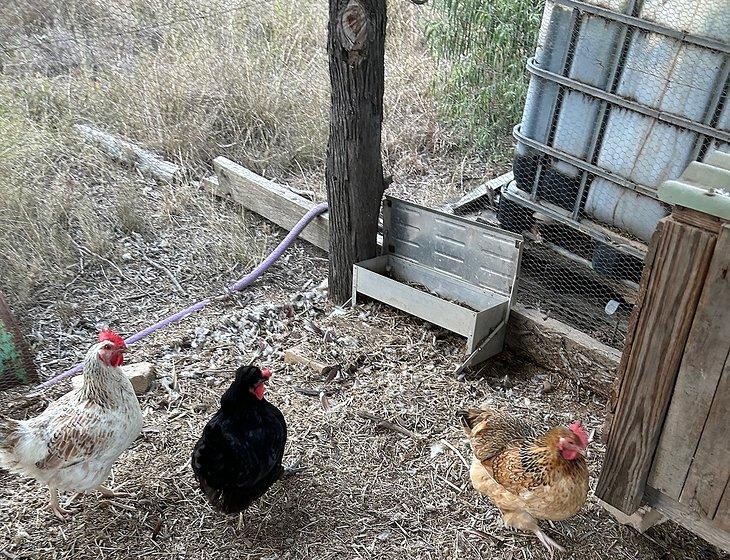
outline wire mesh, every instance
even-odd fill
[[[212,159],[223,155],[271,178],[311,171],[323,162],[327,128],[327,104],[326,3],[293,3],[275,0],[9,0],[0,6],[0,285],[15,311],[14,332],[21,330],[35,343],[41,377],[51,377],[78,361],[93,342],[99,327],[112,321],[128,320],[127,335],[165,316],[170,308],[184,308],[194,296],[201,298],[241,275],[260,259],[265,237],[249,228],[250,219],[225,207],[195,183],[211,173]],[[185,169],[185,185],[165,186],[140,173],[138,167],[113,160],[103,148],[78,134],[77,124],[129,141]],[[167,268],[185,287],[167,287],[158,304],[153,297],[140,299],[138,317],[124,305],[125,300]],[[24,379],[18,362],[9,350],[0,356],[0,391]],[[117,318],[97,305],[99,298],[109,299],[108,307],[121,309]],[[206,272],[206,281],[188,271]],[[143,270],[151,260],[159,267]]]
[[[29,299],[47,283],[53,286],[36,299],[50,302],[82,273],[84,259],[118,272],[134,249],[162,257],[161,242],[175,247],[177,262],[166,261],[167,268],[184,280],[187,271],[205,269],[229,279],[232,271],[247,271],[257,246],[242,225],[233,225],[229,213],[216,221],[210,205],[200,207],[186,238],[178,224],[200,195],[180,204],[182,189],[164,194],[139,181],[135,169],[126,174],[75,136],[73,125],[81,122],[128,139],[184,167],[192,178],[209,174],[212,159],[224,155],[272,179],[297,176],[296,186],[314,190],[316,199],[323,199],[322,170],[327,137],[329,100],[326,43],[327,3],[297,3],[278,0],[9,0],[0,9],[0,222],[0,285],[11,300]],[[658,222],[669,211],[655,197],[662,180],[678,176],[689,162],[730,143],[730,110],[726,104],[730,26],[724,1],[656,0],[546,1],[534,57],[527,64],[529,83],[521,124],[514,130],[513,180],[495,182],[454,210],[525,235],[526,241],[517,299],[612,345],[621,348],[648,241]],[[421,20],[403,15],[405,2],[389,4],[389,42],[386,52],[386,125],[383,138],[384,158],[396,175],[421,173],[406,189],[396,181],[389,191],[439,208],[454,193],[451,164],[462,157],[436,159],[458,144],[441,128],[430,87],[444,78],[439,68],[457,63],[432,57],[428,46],[438,22],[464,29],[473,38],[480,21],[490,29],[489,37],[511,35],[503,14],[513,8],[503,1],[493,13],[479,10],[454,11],[442,22],[444,1]],[[471,60],[491,81],[487,110],[495,112],[506,99],[512,112],[521,96],[509,52],[523,49],[532,32],[534,2],[524,1],[519,40],[505,42],[489,64]],[[59,324],[80,341],[98,325],[75,328],[76,310],[65,300],[53,308]],[[175,213],[175,229],[148,242],[140,233],[160,225],[144,213]],[[483,121],[498,130],[480,136],[502,154],[505,116]],[[51,355],[57,364],[72,365],[86,348]],[[120,293],[134,284],[121,270],[109,284]],[[182,308],[187,300],[167,290],[166,305]],[[100,305],[87,315],[88,324],[105,319]],[[82,293],[73,305],[92,306]],[[209,285],[200,281],[200,297],[209,294]],[[452,56],[464,60],[461,43]],[[19,317],[26,333],[31,322]],[[159,318],[149,311],[147,325]]]
[[[692,160],[701,160],[715,148],[728,152],[730,137],[730,109],[727,102],[730,42],[730,14],[723,0],[701,2],[644,0],[589,1],[557,0],[546,2],[534,58],[526,64],[530,81],[521,124],[514,129],[516,144],[513,161],[514,181],[458,209],[525,235],[527,241],[517,297],[522,301],[564,321],[616,348],[622,347],[628,317],[634,302],[647,246],[659,220],[669,211],[657,198],[657,189],[663,181],[678,177]]]

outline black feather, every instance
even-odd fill
[[[252,366],[243,366],[237,371],[236,379],[221,399],[221,407],[207,424],[192,453],[192,466],[196,479],[212,506],[225,513],[236,513],[244,510],[256,499],[265,493],[282,474],[282,462],[287,433],[286,422],[279,409],[264,399],[259,400],[249,390],[263,379],[259,368]]]

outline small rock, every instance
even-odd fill
[[[16,545],[22,544],[25,541],[30,538],[30,537],[29,533],[22,529],[19,529],[13,539],[13,543]]]
[[[121,367],[122,371],[131,382],[134,390],[137,395],[141,395],[149,390],[155,377],[155,370],[154,365],[148,362],[141,362],[125,365]],[[83,375],[76,375],[71,381],[74,389],[81,387],[83,380]]]
[[[137,363],[126,365],[121,368],[125,375],[131,382],[134,390],[137,395],[140,395],[146,392],[150,389],[152,382],[155,378],[155,368],[153,364],[148,362],[140,362]]]
[[[554,386],[553,385],[550,381],[546,380],[544,380],[541,387],[540,392],[542,394],[546,394],[550,393],[554,390]]]

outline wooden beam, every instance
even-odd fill
[[[513,172],[511,171],[486,182],[476,187],[461,197],[462,198],[450,207],[454,214],[462,214],[469,211],[468,206],[476,203],[480,203],[484,198],[488,198],[490,203],[494,204],[494,193],[512,181],[514,178]]]
[[[725,531],[730,535],[730,482],[725,489],[712,524],[718,529]]]
[[[292,192],[284,186],[269,180],[224,157],[218,157],[213,162],[218,181],[217,186],[210,180],[206,180],[203,184],[216,195],[221,196],[229,195],[234,201],[287,230],[291,230],[303,215],[317,204]],[[323,250],[328,250],[329,212],[314,219],[302,232],[301,237]]]
[[[727,433],[728,427],[727,416],[730,409],[730,363],[727,360],[708,415],[679,501],[709,518],[714,518],[724,491],[730,477],[730,438]],[[696,439],[684,443],[694,443]],[[725,329],[726,334],[730,331]],[[687,398],[686,394],[681,397]]]
[[[603,501],[599,500],[600,505],[609,513],[621,524],[630,526],[640,533],[644,533],[649,529],[666,521],[668,519],[663,514],[656,509],[645,505],[640,507],[636,512],[629,516]]]
[[[708,520],[700,516],[689,507],[674,500],[662,494],[655,489],[648,487],[646,489],[646,503],[655,508],[674,521],[702,538],[713,545],[718,547],[726,552],[730,553],[730,533],[717,526]]]
[[[578,330],[556,320],[543,316],[540,312],[527,308],[520,304],[515,304],[510,312],[505,343],[510,350],[544,367],[559,372],[562,376],[574,379],[593,392],[606,398],[609,397],[620,359],[621,353]]]
[[[163,182],[172,183],[181,179],[183,175],[183,168],[176,164],[165,160],[157,155],[115,135],[107,133],[86,125],[76,124],[74,128],[78,134],[99,147],[114,159],[123,163],[136,166],[143,174],[151,176]]]
[[[300,346],[297,346],[284,350],[284,361],[286,364],[303,365],[309,368],[318,374],[323,375],[329,373],[337,364],[326,364],[307,356],[305,352]]]
[[[691,495],[699,493],[700,509],[716,509],[722,489],[707,492],[709,486],[725,485],[729,469],[728,438],[720,434],[718,440],[709,439],[702,429],[726,425],[722,418],[711,419],[711,408],[721,414],[718,403],[724,399],[727,407],[728,394],[718,387],[730,350],[730,280],[726,277],[730,265],[730,226],[725,226],[716,246],[684,353],[674,390],[675,397],[670,405],[649,478],[649,485],[671,498],[687,503]],[[693,473],[688,479],[691,464]],[[702,438],[708,448],[703,449]],[[725,471],[721,472],[724,463]]]
[[[680,223],[670,217],[662,219],[652,241],[655,248],[649,270],[642,278],[642,289],[633,313],[632,329],[629,347],[625,349],[620,372],[621,386],[615,413],[611,426],[603,467],[596,491],[598,497],[630,516],[641,504],[647,479],[676,379],[682,357],[715,245],[716,236],[707,231]]]

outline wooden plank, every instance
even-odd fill
[[[713,526],[720,530],[730,533],[730,481],[725,489],[713,522]]]
[[[107,154],[118,161],[136,166],[144,174],[149,175],[163,182],[173,183],[182,179],[184,173],[181,166],[163,159],[157,155],[117,136],[101,131],[89,126],[76,124],[74,128],[79,135],[103,149]]]
[[[649,485],[671,498],[680,500],[680,496],[711,408],[730,349],[730,280],[727,273],[730,268],[730,227],[726,226],[718,240],[685,349],[669,409],[659,442],[649,478]],[[704,465],[709,456],[703,459],[701,451],[697,456]],[[730,457],[725,457],[725,462],[730,463]]]
[[[721,218],[691,209],[682,207],[675,207],[672,214],[675,220],[707,230],[718,233],[722,230],[724,223]]]
[[[644,505],[631,515],[627,515],[603,501],[599,500],[600,505],[609,513],[621,524],[630,526],[640,533],[644,533],[649,529],[666,521],[668,518],[658,510],[649,506]]]
[[[635,305],[630,315],[627,327],[627,333],[616,379],[613,385],[611,396],[608,406],[611,415],[615,412],[624,379],[624,375],[633,346],[635,337],[638,333],[637,324],[647,298],[647,290],[657,257],[657,250],[660,238],[665,234],[665,224],[668,219],[667,217],[659,222],[651,241],[646,254]]]
[[[513,171],[508,172],[488,181],[476,187],[461,197],[461,199],[452,205],[451,209],[455,215],[461,214],[469,212],[468,206],[475,203],[481,202],[484,197],[488,198],[490,203],[494,206],[494,193],[512,181],[514,178]]]
[[[299,364],[308,367],[316,373],[321,375],[329,373],[337,364],[325,364],[307,356],[304,350],[299,346],[295,346],[284,351],[284,362],[288,364]]]
[[[646,283],[641,309],[635,321],[632,345],[627,359],[618,401],[609,434],[606,456],[596,492],[597,496],[630,516],[640,506],[658,440],[701,292],[715,245],[716,236],[706,231],[676,222],[670,218],[661,220],[661,234],[653,239],[657,246],[651,273],[641,279]]]
[[[700,514],[711,519],[714,518],[722,495],[730,477],[730,438],[727,433],[728,427],[727,419],[730,408],[730,362],[725,362],[725,366],[706,422],[679,501],[695,510]]]
[[[701,517],[690,508],[662,494],[655,489],[648,487],[646,489],[646,500],[647,504],[658,509],[658,510],[671,519],[702,538],[713,545],[718,547],[725,551],[730,553],[730,532],[717,527],[710,521]]]
[[[605,398],[609,397],[621,356],[619,351],[610,347],[574,328],[517,303],[513,305],[510,313],[505,341],[507,347],[517,355],[523,356],[547,369],[558,372],[560,376],[572,378],[595,393]]]
[[[224,157],[218,157],[213,162],[218,181],[218,186],[213,193],[219,196],[228,194],[234,201],[287,230],[291,230],[303,215],[317,204],[296,194],[285,187],[258,175],[238,164]],[[329,224],[328,213],[316,218],[303,230],[301,237],[323,250],[328,250],[328,238]],[[208,181],[206,185],[209,189],[212,183]]]
[[[607,405],[607,413],[602,432],[602,441],[608,441],[620,392],[623,382],[627,364],[637,330],[637,322],[646,300],[646,291],[656,258],[658,240],[664,233],[664,221],[660,221],[653,235],[645,256],[638,292],[634,307],[629,317],[623,351],[620,355],[620,360],[616,375],[611,384],[609,392],[609,401]]]

